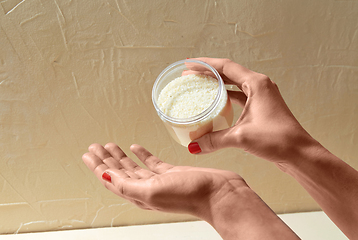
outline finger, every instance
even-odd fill
[[[120,148],[119,146],[113,143],[109,143],[105,145],[105,147],[110,154],[119,162],[121,163],[121,164],[126,170],[133,171],[133,172],[140,169],[140,166],[138,165],[133,161],[129,158],[127,156]]]
[[[143,176],[139,176],[137,173],[125,170],[125,172],[130,178],[135,179],[141,179],[142,177]]]
[[[104,149],[110,153],[112,157],[119,161],[121,159],[127,157],[127,156],[122,150],[119,146],[114,143],[107,143],[104,147]]]
[[[182,76],[191,75],[189,74],[202,75],[209,76],[216,79],[216,77],[214,73],[210,71],[198,71],[190,70],[186,70],[182,72]]]
[[[229,96],[232,103],[240,105],[243,109],[244,108],[247,100],[247,96],[243,92],[239,91],[231,91],[229,90],[227,91]]]
[[[216,75],[211,71],[201,71],[189,70],[185,70],[182,72],[182,76],[193,74],[205,75],[210,76],[216,79],[217,79]],[[224,82],[224,84],[229,84],[237,86],[236,83],[231,80],[225,76],[221,76],[221,77]]]
[[[103,147],[113,156],[111,157],[113,158],[104,160],[104,162],[110,167],[108,168],[118,169],[122,169],[126,170],[124,171],[130,178],[138,179],[142,177],[135,173],[140,167],[134,162],[129,158],[127,156],[122,150],[119,146],[113,143],[108,143]]]
[[[230,147],[235,147],[235,143],[236,141],[234,137],[233,136],[233,130],[234,132],[237,126],[235,126],[230,128],[210,133],[208,133],[197,139],[193,141],[188,145],[188,149],[190,153],[195,154],[204,154],[208,153],[213,152],[220,149]]]
[[[136,174],[137,178],[148,178],[152,176],[153,174],[152,172],[142,168],[132,160],[121,150],[119,146],[113,143],[109,143],[107,144],[106,144],[105,148],[120,164],[126,171],[127,169],[127,173],[134,177]]]
[[[232,102],[239,105],[243,108],[246,102],[247,98],[247,97],[244,92],[238,91],[233,91],[227,90],[227,91]],[[201,75],[205,75],[210,76],[214,78],[216,78],[215,74],[214,74],[210,71],[203,72],[191,70],[184,70],[182,74],[183,76],[192,74]],[[232,84],[233,82],[229,80],[225,80],[223,79],[225,83],[229,83]],[[237,86],[235,85],[230,85],[233,86]],[[227,79],[226,76],[225,79]],[[228,84],[227,86],[229,86]]]
[[[210,71],[209,67],[208,67],[203,64],[197,62],[199,61],[192,59],[187,59],[185,63],[186,68],[193,71],[200,72]]]
[[[120,164],[121,163],[112,157],[110,157],[102,160],[104,164],[106,164],[109,168],[118,169],[123,169],[123,166]]]
[[[135,172],[141,169],[141,167],[129,158],[127,156],[122,150],[119,146],[113,143],[109,143],[105,145],[105,149],[111,154],[111,156],[119,162],[122,167],[128,171]]]
[[[107,189],[121,197],[128,199],[127,197],[123,195],[122,191],[118,187],[118,182],[124,179],[130,179],[130,177],[129,175],[125,173],[123,169],[108,169],[102,173],[102,176],[101,176],[105,183],[104,184]]]
[[[83,154],[82,158],[84,162],[87,166],[96,176],[104,185],[104,180],[102,179],[102,175],[104,171],[108,169],[108,166],[96,155],[90,152]]]
[[[149,182],[148,179],[135,179],[131,178],[121,170],[108,169],[106,172],[111,176],[111,182],[106,182],[106,188],[119,196],[131,201],[136,200],[144,203],[153,186],[152,182]]]
[[[93,143],[95,144],[91,144],[88,149],[89,151],[90,152],[91,152],[98,156],[99,158],[104,159],[111,157],[112,157],[110,153],[101,145],[97,143]]]
[[[143,147],[139,145],[135,144],[133,144],[130,148],[131,151],[153,172],[159,174],[163,173],[174,167],[173,165],[165,163],[156,157],[154,156],[147,150]]]
[[[212,77],[217,78],[217,77],[213,72],[212,70],[201,64],[199,64],[195,62],[190,62],[190,59],[185,63],[187,68],[190,69],[183,72],[188,72],[183,74],[183,75],[187,75],[191,73],[201,74],[208,75]],[[237,85],[237,83],[233,81],[229,78],[219,72],[218,72],[225,84],[232,84]],[[195,60],[200,60],[205,63],[205,59],[203,58],[199,58]]]
[[[91,145],[90,144],[89,151],[94,154],[100,159],[101,159],[104,164],[109,168],[119,169],[123,168],[123,167],[118,160],[119,154],[121,153],[112,151],[112,153],[107,150],[105,146],[104,148],[102,145],[95,143]],[[122,151],[122,155],[127,156],[123,153]],[[115,157],[114,158],[112,154],[114,154]],[[119,147],[117,148],[121,151],[119,148]]]
[[[138,185],[134,186],[135,183],[141,183],[142,186],[146,182],[140,181],[136,178],[131,178],[131,172],[127,172],[123,169],[120,170],[116,169],[108,169],[104,172],[109,175],[109,179],[108,176],[104,184],[106,188],[115,194],[131,202],[141,208],[147,210],[153,210],[148,205],[137,199],[142,199],[145,195],[146,189],[139,187],[138,189]]]
[[[242,85],[247,79],[247,75],[251,75],[256,73],[228,59],[210,58],[194,58],[196,59],[207,63],[213,67],[218,71],[220,75],[225,76],[226,81],[234,83],[241,89],[242,89]]]

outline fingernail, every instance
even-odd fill
[[[106,181],[111,183],[111,176],[106,172],[105,171],[102,175],[102,179]]]
[[[193,142],[189,144],[188,147],[189,152],[193,154],[196,154],[201,152],[201,149],[198,143],[197,142]]]

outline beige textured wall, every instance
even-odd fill
[[[127,151],[132,142],[141,144],[165,161],[175,164],[229,169],[240,173],[268,204],[278,213],[315,210],[320,209],[310,197],[296,182],[269,163],[238,150],[230,149],[203,156],[193,156],[170,138],[155,112],[151,102],[151,87],[157,75],[170,63],[190,57],[205,56],[230,58],[254,70],[267,74],[278,84],[287,103],[304,127],[325,146],[357,169],[358,139],[358,1],[306,0],[302,1],[254,0],[225,1],[221,0],[154,0],[0,0],[0,233],[7,233],[124,225],[187,220],[194,219],[190,216],[159,213],[140,210],[106,190],[82,162],[81,157],[91,143],[96,142],[103,144],[113,140]],[[241,110],[236,107],[236,119]]]

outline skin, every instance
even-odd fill
[[[204,154],[228,147],[240,148],[247,152],[272,162],[283,171],[292,176],[306,189],[337,226],[351,239],[355,239],[358,234],[356,226],[358,219],[358,172],[326,149],[308,134],[295,118],[285,103],[276,84],[266,76],[252,71],[228,59],[198,58],[217,69],[226,84],[235,84],[242,91],[228,91],[231,101],[243,107],[243,112],[233,127],[220,131],[207,134],[193,142],[200,146],[200,154]],[[249,187],[242,178],[233,172],[211,169],[175,166],[163,162],[138,145],[131,146],[131,150],[149,169],[143,169],[125,155],[117,145],[110,143],[103,147],[98,144],[92,144],[89,148],[89,152],[83,155],[83,160],[104,186],[114,193],[145,209],[192,214],[210,223],[224,239],[299,239]],[[189,73],[206,73],[203,69],[194,64],[188,64]],[[102,180],[104,171],[112,177],[110,181]]]
[[[235,147],[243,149],[252,154],[272,162],[282,170],[296,179],[318,203],[322,209],[349,239],[357,239],[358,233],[357,225],[358,221],[358,172],[343,161],[331,153],[306,132],[293,115],[285,103],[276,85],[266,76],[249,70],[227,59],[219,59],[199,58],[218,70],[226,83],[238,85],[242,92],[229,92],[231,100],[239,104],[244,108],[242,114],[233,127],[225,130],[207,134],[195,141],[201,148],[200,154],[209,153],[225,147]]]
[[[129,158],[125,154],[115,143],[108,143],[104,147],[98,144],[92,144],[89,148],[89,152],[83,155],[83,161],[102,183],[105,187],[117,195],[130,201],[143,209],[177,213],[187,213],[202,219],[211,224],[224,239],[299,239],[291,229],[287,227],[267,205],[251,190],[242,177],[233,172],[214,169],[185,166],[175,166],[163,162],[140,145],[132,145],[130,150],[147,166],[147,170],[142,168]],[[105,171],[112,177],[110,181],[105,180],[101,177]]]

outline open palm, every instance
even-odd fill
[[[175,166],[164,162],[160,160],[144,148],[138,145],[132,145],[131,150],[147,167],[147,169],[141,167],[129,158],[126,155],[117,145],[110,143],[104,146],[97,144],[92,144],[89,148],[89,152],[83,155],[83,160],[89,168],[94,173],[104,186],[114,193],[132,202],[143,209],[147,209],[171,212],[179,212],[192,214],[200,217],[210,206],[216,202],[220,196],[219,191],[224,188],[230,188],[235,189],[246,184],[240,176],[233,172],[206,168],[200,168],[185,166]],[[109,175],[111,179],[104,180],[102,175],[105,173]]]

